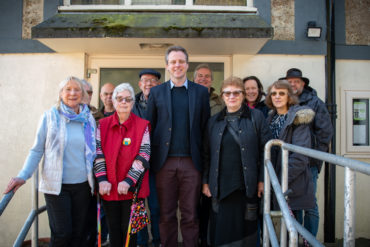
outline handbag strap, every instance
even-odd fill
[[[141,175],[140,175],[136,184],[132,189],[132,187],[128,190],[133,192],[133,202],[136,202],[137,200],[137,196],[140,189],[141,185],[143,181],[144,176],[147,170],[146,168],[145,168]]]

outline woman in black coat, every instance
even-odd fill
[[[273,109],[269,114],[267,119],[272,135],[274,139],[279,139],[287,143],[309,148],[311,147],[311,138],[309,125],[312,121],[315,114],[310,108],[297,105],[298,101],[297,97],[295,96],[288,81],[280,80],[275,82],[269,87],[266,99],[266,104]],[[288,187],[291,191],[288,195],[288,204],[295,216],[298,222],[302,223],[302,209],[309,209],[315,206],[315,201],[313,191],[313,184],[309,164],[309,157],[290,151],[288,161]],[[281,176],[281,153],[279,148],[272,148],[272,159],[277,175]],[[274,208],[278,207],[277,205],[276,198],[274,198]]]
[[[212,198],[212,207],[210,215],[209,233],[210,245],[219,246],[230,244],[234,246],[256,246],[257,232],[257,203],[263,192],[263,157],[264,145],[270,138],[270,132],[262,113],[246,106],[244,101],[245,93],[242,81],[239,77],[230,77],[224,81],[221,87],[221,94],[226,106],[222,111],[211,118],[208,123],[207,130],[207,136],[205,140],[204,160],[203,193],[207,196]]]

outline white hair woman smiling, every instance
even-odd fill
[[[16,177],[11,179],[4,193],[14,189],[14,192],[30,178],[38,166],[43,155],[44,157],[42,164],[40,185],[39,190],[44,193],[51,232],[50,246],[81,246],[84,239],[83,233],[85,225],[85,221],[94,185],[92,167],[96,152],[95,129],[95,121],[90,112],[89,107],[81,102],[86,93],[79,78],[71,76],[61,82],[59,86],[58,101],[57,105],[45,112],[41,118],[34,145],[30,151],[22,169]]]

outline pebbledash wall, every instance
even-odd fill
[[[82,53],[55,53],[47,47],[36,41],[21,38],[23,1],[19,0],[15,1],[8,0],[0,2],[0,104],[2,108],[3,124],[0,125],[0,166],[2,171],[0,175],[0,192],[4,189],[11,177],[16,175],[21,168],[28,153],[33,144],[39,119],[42,113],[56,103],[59,82],[68,76],[73,75],[83,78],[87,69],[86,62],[87,55],[95,55]],[[316,11],[318,15],[325,15],[322,9],[324,4],[319,1],[318,5],[296,1],[295,5],[289,0],[285,11],[291,11],[302,18],[293,22],[293,27],[286,26],[293,29],[293,36],[296,40],[290,40],[291,36],[275,36],[281,38],[271,40],[255,55],[231,54],[231,74],[242,77],[253,74],[259,77],[263,82],[265,89],[278,78],[284,76],[286,70],[292,67],[301,68],[304,75],[310,79],[310,85],[317,90],[319,97],[325,101],[325,83],[326,79],[325,64],[326,47],[324,36],[316,43],[308,42],[303,36],[301,28],[310,17],[306,16],[308,12]],[[337,154],[342,155],[341,148],[344,139],[341,135],[343,128],[349,128],[344,123],[344,117],[341,107],[341,93],[343,89],[354,88],[370,91],[369,75],[370,65],[368,44],[360,46],[355,45],[351,46],[346,45],[346,37],[350,36],[345,32],[345,8],[350,1],[336,1],[337,12],[344,14],[338,18],[338,41],[345,45],[338,46],[337,52],[336,71],[337,131]],[[32,180],[30,179],[16,194],[0,219],[0,232],[1,246],[11,246],[28,215],[31,208],[31,194]],[[370,183],[368,176],[362,175],[357,175],[356,228],[356,237],[370,238],[370,211],[366,209],[370,203],[370,197],[366,196]],[[336,223],[336,238],[343,238],[343,168],[337,168]],[[260,13],[269,24],[281,27],[282,23],[274,17],[276,12],[281,10],[276,0],[255,1]],[[324,177],[323,171],[319,178],[317,197],[321,214],[318,238],[323,242]],[[54,14],[58,1],[43,1],[43,13],[44,19]],[[40,237],[50,237],[47,216],[44,212],[40,217]],[[44,200],[41,193],[40,198],[40,205],[44,205]],[[324,20],[320,17],[321,26],[325,25]],[[362,158],[363,161],[370,162],[370,158]],[[98,92],[97,84],[93,91]],[[326,29],[322,28],[325,36]],[[313,11],[306,11],[309,7]]]

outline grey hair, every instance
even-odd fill
[[[89,82],[84,79],[81,79],[81,81],[83,85],[87,85],[89,89],[89,90],[93,91],[93,87],[92,86]]]
[[[124,82],[115,87],[114,92],[113,90],[112,100],[115,104],[116,100],[116,98],[117,94],[126,90],[130,93],[130,95],[133,99],[133,103],[135,103],[135,95],[134,91],[132,87],[128,82]]]
[[[57,107],[59,110],[62,99],[61,101],[61,94],[64,88],[67,84],[68,82],[73,81],[77,82],[77,83],[82,91],[82,95],[81,99],[85,99],[83,98],[87,97],[87,94],[83,86],[83,84],[80,79],[74,76],[70,76],[60,82],[59,86],[59,90],[57,103]]]
[[[194,81],[197,76],[197,73],[199,69],[205,68],[209,70],[211,73],[211,78],[213,81],[213,73],[209,65],[204,63],[201,64],[198,65],[198,67],[197,65],[194,71],[194,77],[193,79]]]

